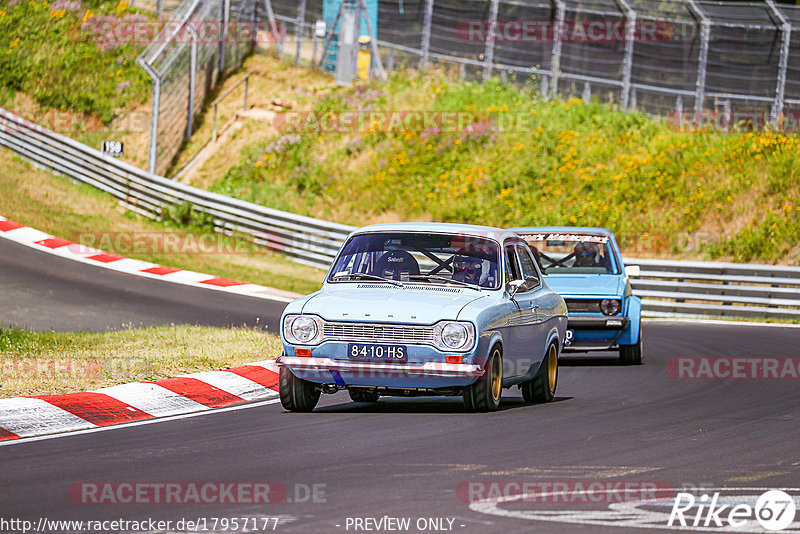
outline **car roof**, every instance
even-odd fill
[[[415,232],[455,233],[472,236],[488,238],[493,240],[502,241],[507,238],[519,239],[518,235],[510,230],[493,227],[454,223],[414,222],[403,222],[401,223],[386,223],[369,225],[357,229],[352,233],[383,232],[397,231],[402,232]]]
[[[547,232],[564,232],[587,233],[600,234],[609,236],[613,236],[613,232],[609,229],[598,227],[581,227],[559,226],[543,226],[539,227],[533,226],[528,227],[517,227],[511,228],[508,230],[518,233],[527,233],[538,232],[542,233]]]

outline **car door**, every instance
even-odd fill
[[[527,245],[518,245],[518,253],[523,277],[528,280],[536,279],[534,283],[530,281],[524,296],[520,296],[520,306],[528,310],[530,314],[529,328],[525,329],[523,336],[529,352],[529,357],[536,363],[543,356],[546,346],[548,325],[545,319],[549,316],[549,304],[547,298],[547,293],[541,280],[541,275],[536,266],[535,261]]]
[[[506,298],[503,303],[503,307],[505,318],[502,329],[503,343],[503,374],[504,378],[517,375],[515,357],[523,349],[515,326],[520,319],[521,308],[513,298]],[[511,282],[522,279],[516,248],[512,242],[503,245],[503,263],[505,284],[506,290]]]
[[[510,300],[510,312],[508,320],[507,347],[504,351],[504,376],[513,377],[525,374],[532,363],[532,357],[529,343],[533,340],[534,335],[531,331],[534,325],[535,318],[532,312],[533,302],[530,290],[523,284]],[[517,243],[511,242],[504,247],[507,264],[506,276],[508,281],[524,281],[524,276],[521,265]]]

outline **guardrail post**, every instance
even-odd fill
[[[420,69],[424,70],[427,66],[430,48],[431,30],[433,9],[435,0],[426,0],[422,31],[421,49],[420,56]]]
[[[557,95],[560,72],[560,65],[565,19],[565,5],[563,0],[555,0],[556,10],[555,25],[553,31],[553,44],[551,60],[552,79],[550,85],[550,96],[554,97]]]
[[[300,0],[298,7],[298,13],[295,25],[296,47],[294,64],[299,66],[300,60],[303,30],[305,20],[306,0]]]
[[[772,107],[770,120],[773,125],[778,126],[780,122],[784,104],[786,76],[788,67],[788,60],[791,41],[791,34],[792,28],[791,23],[777,7],[773,0],[766,0],[767,5],[769,6],[772,12],[781,24],[780,30],[782,39],[781,43],[775,100]]]
[[[491,77],[492,73],[496,35],[497,18],[499,6],[499,0],[491,0],[489,27],[489,31],[486,37],[484,56],[484,80]]]

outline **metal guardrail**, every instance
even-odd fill
[[[759,265],[715,262],[660,260],[627,258],[626,265],[640,265],[640,275],[632,279],[633,294],[642,297],[644,311],[651,316],[684,316],[688,315],[730,317],[787,318],[800,319],[800,267]]]
[[[284,212],[188,186],[145,171],[106,155],[88,146],[39,126],[0,108],[0,143],[40,167],[96,187],[114,196],[126,207],[149,218],[162,219],[170,207],[189,204],[196,210],[211,215],[217,230],[226,233],[237,233],[271,250],[281,252],[300,263],[326,269],[343,240],[353,227]]]
[[[161,219],[170,207],[185,204],[213,217],[217,231],[241,235],[271,250],[280,252],[299,263],[327,269],[341,243],[353,227],[280,211],[188,186],[142,170],[26,120],[0,108],[0,144],[42,168],[98,188],[112,195],[128,208],[146,217]],[[696,316],[800,318],[800,267],[626,258],[626,264],[640,266],[640,275],[632,279],[634,294],[642,297],[644,310],[648,316]]]

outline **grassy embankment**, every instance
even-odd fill
[[[0,4],[0,106],[18,115],[99,149],[102,140],[124,141],[125,145],[125,160],[141,167],[146,162],[147,130],[149,123],[151,80],[134,61],[146,44],[141,36],[137,37],[136,26],[154,31],[159,27],[154,15],[136,10],[126,0],[58,0],[52,1],[18,0]]]
[[[534,92],[492,81],[482,84],[462,81],[444,72],[398,72],[386,83],[377,82],[336,91],[318,100],[314,108],[318,117],[350,111],[456,111],[470,119],[450,128],[391,125],[367,122],[362,131],[331,132],[312,126],[253,141],[243,152],[240,161],[209,189],[283,210],[354,224],[401,220],[457,221],[493,225],[593,225],[609,227],[622,237],[629,255],[797,264],[800,259],[800,152],[799,136],[768,132],[723,133],[707,131],[678,131],[666,122],[635,113],[624,113],[594,101],[544,101]]]

